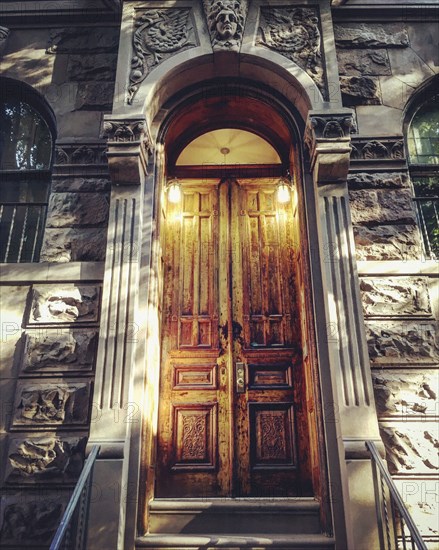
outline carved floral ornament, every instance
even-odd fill
[[[350,133],[355,130],[356,127],[354,119],[352,115],[345,115],[337,116],[337,115],[325,117],[321,116],[311,116],[306,127],[304,139],[306,145],[311,152],[315,146],[315,141],[320,139],[327,140],[338,140],[338,139],[350,137]]]
[[[177,51],[196,46],[195,34],[190,19],[190,9],[152,9],[144,11],[135,23],[135,31],[133,37],[133,56],[131,60],[131,69],[129,79],[128,95],[127,102],[131,105],[141,84],[152,69]]]
[[[293,61],[310,75],[322,91],[324,86],[321,47],[321,35],[319,27],[318,11],[314,8],[300,7],[262,7],[260,17],[260,24],[256,43],[271,49]]]
[[[116,121],[106,120],[103,125],[102,137],[106,137],[110,143],[123,143],[138,142],[142,143],[149,152],[152,150],[152,143],[145,120],[139,119],[141,120],[121,121]]]

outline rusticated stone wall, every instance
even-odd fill
[[[403,110],[413,91],[437,71],[438,57],[429,44],[434,41],[432,24],[401,21],[395,23],[342,21],[335,23],[335,34],[344,105],[354,108],[357,118],[357,135],[353,135],[350,173],[348,181],[357,258],[360,262],[360,282],[375,395],[381,434],[386,450],[388,467],[400,489],[402,495],[430,548],[438,548],[439,540],[437,490],[439,486],[438,433],[439,398],[438,279],[439,267],[426,267],[403,141]]]
[[[2,501],[0,513],[0,538],[2,547],[47,547],[59,523],[66,504],[83,466],[87,437],[92,416],[92,386],[95,363],[100,309],[101,285],[94,283],[58,283],[1,287],[2,331],[1,382],[2,408],[0,432],[2,455]]]
[[[47,99],[56,117],[57,137],[53,161],[52,181],[40,264],[2,267],[0,284],[1,320],[0,385],[1,405],[0,426],[0,547],[5,548],[48,548],[83,465],[92,414],[93,388],[100,315],[102,268],[99,264],[105,257],[110,185],[105,140],[100,137],[103,114],[112,108],[120,24],[88,20],[85,2],[82,24],[79,18],[73,23],[68,12],[51,18],[49,27],[40,19],[25,14],[26,9],[34,9],[21,3],[22,16],[26,21],[25,28],[17,19],[11,20],[0,58],[0,75],[30,84]]]

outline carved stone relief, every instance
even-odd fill
[[[90,386],[89,382],[53,383],[40,383],[20,381],[17,387],[16,395],[15,414],[13,422],[13,427],[26,425],[34,427],[43,426],[76,425],[83,425],[87,423],[89,408]]]
[[[256,43],[271,49],[293,61],[308,73],[325,95],[325,84],[323,70],[321,44],[321,33],[319,27],[319,19],[318,12],[315,8],[299,7],[261,7],[260,24]]]
[[[434,323],[422,321],[417,322],[389,321],[376,321],[374,322],[366,322],[367,341],[370,359],[374,363],[378,363],[398,365],[413,364],[439,364],[439,348],[436,338],[436,331]]]
[[[86,331],[43,329],[27,333],[22,366],[22,374],[26,374],[46,372],[68,372],[77,371],[86,372],[92,370],[97,344],[97,331]]]
[[[121,143],[140,142],[147,152],[152,152],[152,140],[146,123],[144,119],[136,120],[110,120],[106,119],[103,124],[102,131],[102,137],[106,138],[108,141],[114,144]]]
[[[340,76],[340,88],[343,100],[343,104],[348,107],[359,105],[375,105],[382,104],[381,92],[380,89],[378,79],[374,77],[361,75],[362,76]]]
[[[98,317],[100,291],[99,287],[92,285],[82,285],[78,286],[73,284],[63,285],[34,285],[33,290],[32,304],[29,323],[33,324],[56,323],[85,322],[97,321]]]
[[[42,437],[36,437],[15,438],[11,441],[8,452],[8,465],[5,479],[9,483],[68,482],[74,481],[80,474],[84,461],[87,437],[73,437],[63,438],[49,434]]]
[[[70,27],[55,29],[50,33],[48,46],[45,53],[52,54],[90,54],[91,51],[95,54],[112,52],[116,53],[119,45],[119,34],[116,28],[111,28],[95,27]]]
[[[106,152],[104,144],[90,144],[78,146],[78,144],[73,144],[63,143],[55,147],[55,165],[75,164],[76,165],[107,164]]]
[[[244,27],[248,9],[248,5],[247,0],[203,0],[213,51],[229,50],[230,51],[239,51],[241,45]]]
[[[417,416],[423,418],[438,416],[439,412],[438,370],[390,370],[385,370],[372,370],[372,374],[375,398],[378,413],[381,418],[398,416],[405,419]]]
[[[309,119],[305,130],[304,139],[306,145],[310,151],[315,147],[316,140],[323,140],[332,139],[336,140],[340,138],[349,137],[351,132],[355,130],[355,122],[352,115],[345,115],[341,116],[326,116],[328,117],[311,116]]]
[[[369,50],[353,49],[337,49],[337,56],[340,75],[358,76],[391,75],[391,69],[387,51],[386,49]]]
[[[417,474],[428,473],[437,473],[439,470],[439,458],[438,453],[439,443],[436,422],[401,422],[396,424],[380,424],[380,432],[386,449],[387,461],[390,473],[397,474],[416,472]]]
[[[44,501],[36,496],[36,500],[31,502],[23,502],[23,495],[13,497],[9,497],[2,510],[2,516],[0,534],[1,545],[12,544],[17,548],[22,548],[26,545],[33,546],[39,546],[50,543],[60,522],[62,515],[64,506],[59,501],[59,497],[55,497],[51,501],[49,496]]]
[[[0,56],[1,56],[5,48],[6,44],[10,31],[7,27],[1,26],[0,27]]]
[[[141,16],[136,19],[135,25],[136,29],[133,36],[133,56],[131,60],[131,69],[129,79],[128,96],[127,101],[131,105],[140,85],[153,68],[176,52],[196,46],[197,41],[190,17],[190,10],[186,8],[178,9],[152,9],[143,11]]]
[[[372,140],[358,139],[354,139],[353,148],[351,154],[351,160],[365,159],[366,160],[383,160],[392,159],[397,160],[404,159],[404,147],[403,140],[399,138],[384,138],[377,140]]]
[[[427,281],[423,278],[397,277],[390,279],[383,279],[367,277],[360,280],[360,288],[362,295],[363,310],[366,316],[431,316],[431,307],[429,297]]]

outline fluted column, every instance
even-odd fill
[[[318,305],[325,315],[326,335],[319,335],[320,356],[326,363],[319,368],[329,368],[329,379],[333,403],[324,404],[324,410],[328,413],[324,419],[325,423],[335,423],[337,441],[327,441],[327,445],[339,446],[340,474],[339,501],[344,503],[348,545],[356,550],[377,548],[377,536],[372,473],[365,445],[365,440],[373,440],[381,446],[371,378],[360,294],[347,184],[350,149],[350,133],[353,123],[352,113],[348,108],[334,111],[310,111],[304,140],[309,150],[316,202],[317,227],[320,265],[322,275],[323,303]],[[334,508],[339,505],[337,498],[333,499]]]

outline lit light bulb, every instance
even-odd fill
[[[290,187],[288,184],[284,183],[280,183],[277,187],[277,199],[279,203],[286,203],[291,200],[290,199],[291,194],[290,193]]]
[[[167,191],[168,195],[168,199],[170,202],[175,204],[180,202],[181,200],[181,192],[180,185],[175,179],[168,187]]]

